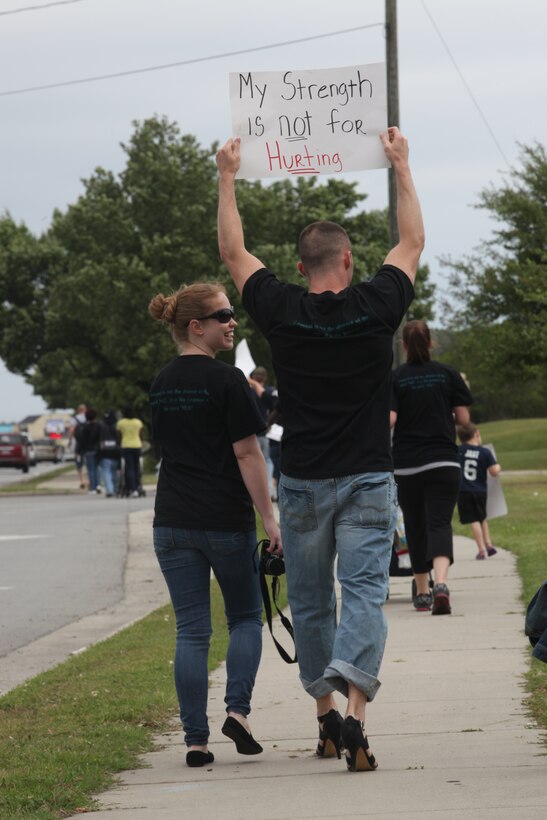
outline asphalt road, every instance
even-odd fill
[[[153,496],[136,499],[107,499],[102,496],[63,495],[55,496],[0,497],[0,657],[40,637],[119,601],[123,594],[123,572],[127,551],[128,512],[152,508],[154,501]]]

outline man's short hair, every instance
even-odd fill
[[[306,271],[312,273],[316,270],[320,270],[333,263],[342,251],[351,250],[351,243],[347,233],[341,226],[336,223],[328,221],[319,221],[310,224],[303,229],[299,238],[299,251],[300,259]]]

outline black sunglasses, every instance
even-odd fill
[[[223,324],[227,323],[231,320],[235,318],[235,311],[232,305],[230,308],[226,308],[218,310],[206,316],[201,317],[197,317],[199,321],[203,321],[209,319],[214,319]]]

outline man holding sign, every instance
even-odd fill
[[[305,227],[300,236],[298,269],[307,282],[307,289],[280,281],[246,250],[235,194],[235,177],[240,166],[240,141],[231,139],[218,151],[219,185],[219,250],[242,296],[244,306],[270,344],[284,421],[279,499],[289,598],[302,683],[316,701],[320,732],[317,753],[323,757],[346,750],[347,766],[351,771],[377,768],[364,731],[365,707],[380,687],[378,676],[388,630],[382,608],[387,594],[389,565],[396,514],[396,497],[392,471],[389,420],[393,336],[413,298],[413,284],[425,237],[421,213],[409,166],[407,141],[396,127],[379,136],[388,161],[392,164],[397,179],[399,240],[372,281],[352,285],[353,263],[350,240],[342,227],[332,222],[317,222]],[[333,567],[336,556],[342,593],[340,618],[337,624]],[[337,690],[349,698],[344,720],[337,711],[333,694]]]

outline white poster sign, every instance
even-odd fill
[[[250,373],[254,370],[256,366],[245,338],[238,343],[235,349],[235,366],[239,368],[243,372],[246,377],[249,377]]]
[[[379,136],[387,127],[387,92],[385,62],[341,68],[268,72],[242,72],[230,74],[230,94],[234,137],[241,137],[241,167],[237,177],[245,178],[292,177],[331,174],[368,169],[389,167]]]
[[[487,476],[487,518],[488,520],[508,514],[508,509],[500,480],[498,476],[493,476],[488,473]],[[494,447],[492,444],[483,445],[488,448],[496,459]]]

